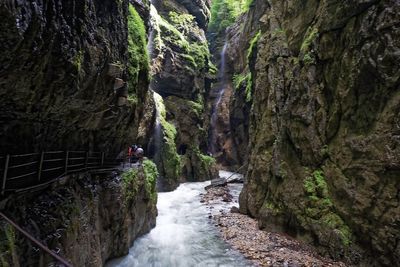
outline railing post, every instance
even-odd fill
[[[89,156],[89,152],[86,152],[85,163],[84,168],[87,169],[88,160]]]
[[[104,152],[102,152],[101,155],[101,166],[105,165],[104,164]]]
[[[40,182],[41,178],[43,163],[45,151],[44,153],[42,150],[39,164],[38,173],[38,182]]]
[[[1,194],[4,195],[5,191],[7,175],[9,163],[10,157],[9,153],[6,157],[5,162],[3,177],[2,186]]]
[[[65,173],[67,173],[68,169],[68,165],[69,151],[66,151],[65,164]]]

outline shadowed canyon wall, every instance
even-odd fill
[[[127,26],[128,10],[128,1],[13,1],[7,0],[0,3],[0,51],[0,99],[2,103],[0,110],[0,121],[2,125],[0,132],[0,142],[3,153],[14,153],[32,151],[70,149],[102,150],[117,153],[133,142],[145,144],[149,134],[153,110],[152,98],[148,96],[148,68],[147,57],[137,57],[137,53],[146,54],[146,35],[135,37],[136,32],[131,36]],[[148,17],[148,6],[144,6],[141,1],[132,1],[144,18]],[[131,38],[135,39],[129,44]]]
[[[103,151],[116,154],[126,150],[128,144],[136,143],[147,144],[153,129],[155,114],[153,97],[148,90],[150,70],[147,48],[147,28],[150,7],[147,1],[98,1],[94,0],[78,1],[51,0],[47,1],[7,1],[0,2],[0,124],[0,151],[2,155],[47,150],[80,150]],[[1,196],[1,210],[52,250],[57,251],[75,266],[103,266],[107,259],[121,256],[127,253],[135,238],[147,232],[155,225],[157,195],[156,190],[157,168],[151,161],[145,160],[142,164],[122,173],[102,174],[85,173],[64,177],[44,190],[39,189],[9,196],[5,199]],[[53,260],[1,219],[0,226],[0,266],[48,266]]]
[[[162,116],[161,122],[163,134],[163,139],[161,147],[161,160],[158,164],[164,183],[164,190],[170,190],[176,188],[180,181],[202,181],[213,178],[217,175],[213,158],[207,156],[207,134],[208,120],[205,111],[205,100],[209,89],[211,76],[216,70],[211,62],[205,32],[209,18],[209,1],[194,1],[174,0],[158,1],[153,1],[155,8],[152,12],[153,27],[152,42],[152,77],[151,88],[162,96],[165,107]]]

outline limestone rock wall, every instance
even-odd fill
[[[213,178],[217,174],[213,159],[207,156],[207,117],[204,112],[206,104],[205,99],[209,89],[212,72],[216,71],[211,62],[205,32],[209,17],[209,1],[165,0],[167,1],[154,1],[155,10],[152,11],[153,28],[152,39],[152,77],[151,88],[162,96],[166,105],[165,116],[167,123],[163,124],[164,140],[164,145],[173,144],[164,150],[175,151],[174,158],[179,158],[181,165],[161,166],[160,170],[167,168],[175,168],[177,171],[161,172],[167,186],[166,190],[171,190],[177,187],[180,181],[201,181]],[[171,131],[175,132],[173,140],[169,140]]]
[[[399,32],[400,6],[398,1],[295,1],[255,0],[249,10],[229,32],[230,53],[233,59],[234,51],[241,51],[236,57],[235,73],[245,77],[239,84],[239,92],[235,94],[231,111],[250,100],[249,147],[248,166],[245,185],[240,197],[240,210],[259,219],[261,227],[287,232],[314,244],[325,254],[362,266],[393,266],[399,262],[400,212],[399,197],[400,157],[399,121],[398,116],[400,109]]]
[[[2,153],[16,153],[37,150],[84,149],[108,151],[114,153],[120,152],[128,144],[139,141],[145,143],[151,128],[139,133],[139,123],[151,101],[147,94],[148,82],[148,65],[140,63],[134,78],[128,70],[130,55],[128,51],[128,0],[120,1],[107,0],[65,1],[61,0],[43,1],[17,1],[8,0],[0,2],[0,99],[2,103],[0,110],[0,144]],[[148,15],[149,8],[141,1],[132,1],[145,20]],[[115,86],[120,87],[121,83],[128,82],[130,87],[114,90]],[[129,98],[125,90],[129,90]],[[140,45],[138,40],[134,45]]]

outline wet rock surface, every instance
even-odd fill
[[[222,238],[235,249],[239,251],[256,266],[271,266],[275,267],[282,266],[326,267],[324,266],[335,267],[346,267],[344,263],[333,261],[319,256],[313,248],[284,234],[274,233],[260,230],[257,220],[245,215],[238,213],[238,209],[235,205],[238,195],[232,196],[231,191],[228,186],[211,188],[201,197],[201,202],[206,203],[210,210],[209,219],[219,228]],[[226,205],[221,209],[221,202],[232,202],[232,205]]]
[[[177,170],[172,172],[160,171],[166,181],[165,191],[174,190],[182,181],[203,181],[217,177],[217,171],[213,160],[207,154],[207,117],[205,113],[205,100],[209,90],[211,72],[215,70],[212,65],[205,34],[210,14],[209,9],[210,2],[203,0],[192,1],[182,0],[167,0],[163,1],[153,1],[156,8],[152,14],[153,32],[152,62],[151,67],[153,76],[150,87],[156,92],[162,96],[165,104],[165,118],[166,122],[162,128],[164,137],[168,135],[168,131],[176,132],[172,140],[163,140],[164,149],[175,153],[174,157],[179,158],[180,163],[173,166],[162,166],[163,162],[157,162],[161,170],[168,168]]]
[[[94,267],[103,266],[108,259],[125,255],[136,238],[148,232],[155,226],[157,213],[155,185],[147,184],[146,178],[141,166],[136,166],[139,175],[129,182],[118,173],[110,175],[76,175],[66,178],[61,185],[53,185],[52,190],[13,197],[7,201],[3,212],[29,233],[68,261],[74,266],[83,266]],[[40,263],[45,265],[50,264],[55,264],[50,256],[35,246],[19,233],[12,229],[12,239],[5,237],[10,232],[2,220],[1,224],[0,235],[2,251],[2,260],[13,266],[36,266]],[[3,240],[8,240],[5,244]]]
[[[146,143],[151,125],[151,119],[140,125],[140,121],[151,105],[151,99],[147,96],[148,84],[148,72],[146,64],[138,65],[138,80],[128,74],[127,68],[130,59],[128,53],[128,0],[120,1],[49,1],[34,0],[36,1],[1,1],[0,6],[0,99],[2,103],[0,110],[0,122],[3,126],[0,131],[0,143],[3,153],[21,153],[44,150],[85,150],[108,151],[118,153],[134,142]],[[119,80],[123,82],[131,81],[129,90],[131,97],[127,100],[127,94],[115,91],[114,87]],[[137,7],[144,19],[148,16],[148,7],[140,1],[130,1]],[[138,129],[143,125],[147,126],[139,133]]]

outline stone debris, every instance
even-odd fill
[[[227,210],[222,209],[216,214],[214,206],[222,203],[227,196],[230,196],[232,202],[232,196],[229,191],[229,187],[210,188],[206,194],[201,194],[201,201],[207,205],[210,211],[214,210],[213,215],[209,214],[208,216],[212,222],[219,230],[223,239],[235,249],[240,252],[256,266],[270,266],[275,267],[279,266],[296,267],[345,267],[346,265],[340,262],[336,262],[320,256],[309,246],[284,234],[268,232],[259,229],[258,224],[256,220],[240,213],[238,208],[234,206]]]

